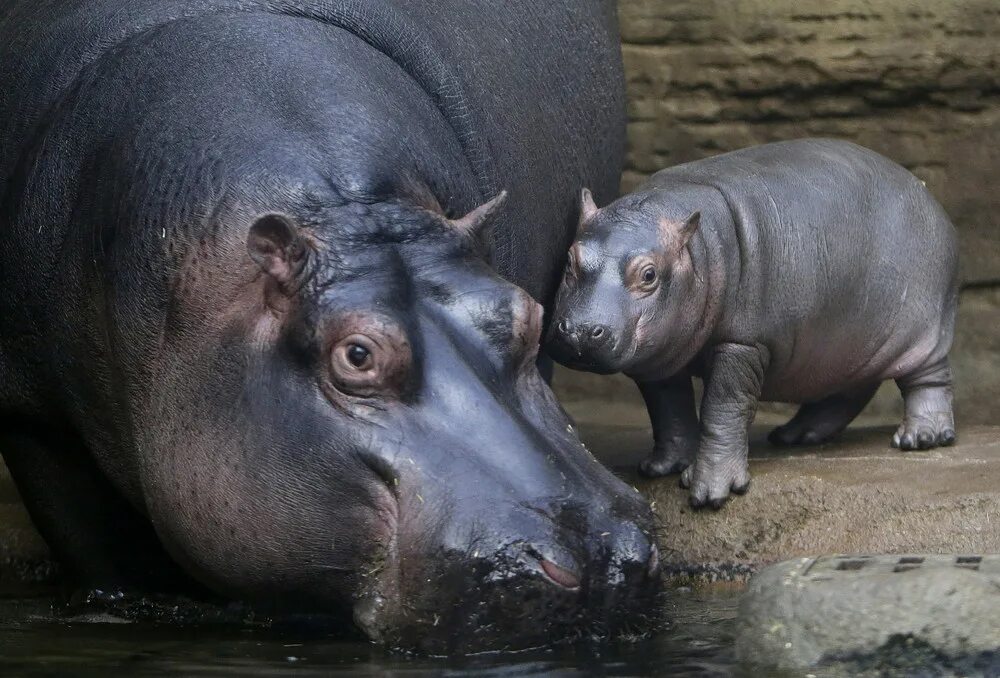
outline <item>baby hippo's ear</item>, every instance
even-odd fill
[[[700,226],[700,211],[695,211],[683,222],[679,224],[665,218],[660,219],[661,240],[667,249],[671,250],[675,255],[685,248],[688,243]]]
[[[257,265],[277,282],[281,290],[287,294],[295,294],[309,276],[312,250],[289,215],[270,213],[256,217],[251,225],[247,243],[247,248],[250,256]]]
[[[680,232],[682,247],[686,246],[688,242],[700,226],[700,220],[701,218],[700,211],[694,211],[687,219],[681,227]]]

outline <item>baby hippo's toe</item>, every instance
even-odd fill
[[[710,507],[717,510],[723,506],[731,494],[743,495],[749,490],[750,476],[746,463],[735,463],[713,464],[698,460],[681,474],[680,485],[690,490],[689,503],[694,508]]]
[[[909,417],[901,424],[892,438],[891,443],[892,447],[906,451],[931,449],[939,446],[949,446],[955,443],[957,437],[949,412],[939,417]]]
[[[698,441],[694,441],[678,441],[666,446],[654,448],[650,455],[641,461],[638,468],[639,475],[649,478],[656,478],[682,472],[692,464],[696,455]]]

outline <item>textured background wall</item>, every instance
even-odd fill
[[[959,418],[968,421],[1000,422],[1000,302],[991,287],[1000,286],[1000,232],[995,221],[1000,207],[1000,8],[998,0],[739,0],[620,0],[619,8],[630,99],[629,152],[622,188],[630,191],[651,173],[663,167],[750,145],[805,136],[830,136],[857,141],[901,163],[923,179],[949,212],[960,232],[963,278],[967,282],[954,358],[958,379]],[[566,398],[602,394],[625,398],[634,397],[625,381],[574,377],[557,382]],[[873,412],[894,413],[897,396],[888,391],[873,404]]]

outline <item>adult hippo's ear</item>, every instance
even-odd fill
[[[593,219],[597,215],[600,210],[594,200],[592,192],[587,188],[583,188],[581,193],[580,216],[578,230],[582,230],[585,224]]]
[[[492,199],[476,208],[461,218],[447,221],[454,230],[485,245],[488,241],[489,230],[506,200],[508,195],[507,191],[503,190]]]
[[[251,225],[247,243],[248,253],[261,269],[277,282],[281,290],[287,294],[292,294],[298,291],[307,278],[312,251],[291,218],[284,214],[268,213],[257,217]]]

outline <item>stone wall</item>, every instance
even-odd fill
[[[619,8],[629,95],[629,151],[622,189],[631,190],[652,172],[667,166],[755,144],[807,136],[829,136],[852,140],[881,152],[918,174],[942,203],[960,231],[964,290],[954,357],[957,386],[956,408],[960,422],[997,423],[1000,419],[1000,302],[995,289],[1000,287],[1000,231],[995,222],[1000,209],[1000,10],[998,0],[620,0]],[[566,399],[602,397],[642,405],[632,385],[623,378],[599,378],[560,371],[555,385]],[[896,417],[900,399],[889,384],[868,412],[888,418]]]

